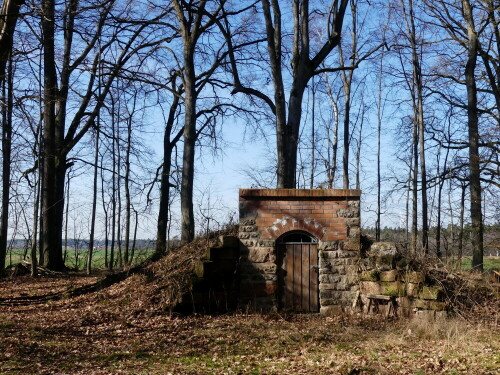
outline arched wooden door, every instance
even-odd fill
[[[319,312],[319,276],[318,259],[317,240],[312,236],[304,232],[291,232],[284,235],[278,240],[277,250],[278,280],[278,308],[289,311],[302,312]]]

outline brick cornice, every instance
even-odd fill
[[[239,196],[243,198],[293,198],[295,199],[300,197],[305,198],[338,199],[343,197],[358,198],[361,196],[361,190],[357,189],[239,189]]]

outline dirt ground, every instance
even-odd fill
[[[402,321],[388,321],[375,317],[351,316],[328,318],[311,315],[269,315],[237,314],[217,316],[176,316],[147,305],[137,307],[137,297],[141,283],[119,283],[102,291],[73,296],[80,287],[96,282],[96,277],[62,275],[36,279],[26,276],[0,280],[0,374],[352,374],[500,374],[500,334],[497,311],[490,312],[487,318],[471,322],[461,318],[455,318],[443,324]]]

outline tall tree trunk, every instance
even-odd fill
[[[157,238],[154,258],[157,259],[166,254],[168,237],[167,232],[169,217],[170,191],[170,176],[172,153],[175,145],[179,139],[182,133],[178,132],[176,137],[171,142],[170,138],[174,123],[177,110],[179,106],[179,95],[174,95],[172,104],[171,104],[168,117],[165,126],[165,130],[163,142],[163,162],[160,183],[160,197],[157,227]]]
[[[117,163],[116,156],[116,141],[115,141],[117,121],[116,119],[115,108],[116,108],[114,98],[110,97],[112,101],[111,106],[112,113],[111,117],[112,147],[111,146],[112,154],[112,180],[111,207],[111,237],[110,254],[108,266],[108,270],[113,270],[115,263],[116,222],[116,205],[117,207],[116,199],[117,201],[116,193],[117,189],[116,184]]]
[[[352,69],[348,71],[342,70],[341,73],[344,92],[344,114],[343,129],[344,133],[343,148],[343,189],[350,189],[349,172],[350,125],[351,100],[352,82],[353,80],[354,70]],[[349,51],[350,57],[350,66],[354,66],[357,53],[357,1],[351,1],[352,24],[351,37],[351,50]],[[339,44],[339,58],[341,67],[345,67],[345,63],[341,44]]]
[[[479,42],[475,29],[473,14],[471,5],[469,0],[462,0],[462,4],[464,13],[464,17],[467,24],[468,47],[468,56],[465,71],[465,76],[467,92],[467,105],[469,148],[470,193],[470,199],[471,203],[470,212],[472,227],[471,238],[473,255],[472,260],[472,266],[473,270],[483,272],[483,221],[482,223],[480,168],[478,116],[477,97],[477,91],[475,75]]]
[[[414,121],[413,126],[412,147],[413,165],[412,188],[412,226],[411,230],[412,236],[411,245],[413,253],[416,254],[417,249],[418,229],[418,126]]]
[[[125,166],[124,186],[125,192],[125,208],[126,212],[125,225],[125,239],[124,258],[124,262],[125,266],[129,266],[130,237],[131,217],[131,205],[130,182],[130,171],[131,165],[130,161],[131,149],[132,136],[133,114],[135,112],[137,96],[135,94],[133,104],[132,111],[129,115],[127,121],[127,141],[126,145]]]
[[[458,268],[462,270],[463,243],[464,231],[464,226],[465,204],[465,197],[466,193],[467,185],[466,183],[463,183],[461,187],[460,215],[459,220],[458,246]]]
[[[12,49],[14,32],[19,15],[20,8],[25,2],[25,0],[3,0],[0,10],[1,17],[0,18],[0,82],[4,80],[5,74],[5,69]]]
[[[122,225],[122,210],[121,187],[121,171],[122,167],[121,152],[121,148],[120,144],[121,140],[121,133],[120,129],[121,117],[121,111],[120,94],[118,93],[117,97],[118,103],[117,107],[118,109],[116,127],[116,138],[115,136],[116,146],[115,150],[116,152],[116,164],[117,162],[116,171],[116,195],[117,209],[116,213],[117,217],[116,222],[116,243],[118,250],[118,264],[120,268],[123,266],[122,241],[122,235],[121,231]]]
[[[194,165],[196,134],[196,103],[197,99],[195,75],[194,56],[194,45],[192,46],[185,46],[184,59],[184,65],[185,107],[184,140],[182,177],[181,190],[181,214],[182,218],[181,229],[181,240],[184,242],[189,242],[193,240],[195,235],[193,201]]]
[[[334,120],[333,139],[332,141],[328,132],[328,160],[325,162],[327,171],[328,187],[331,190],[334,186],[334,182],[336,173],[337,165],[338,141],[339,114],[338,107],[336,100],[335,100],[331,86],[328,81],[325,73],[325,82],[327,90],[327,94],[330,99],[330,101],[334,115]],[[329,125],[327,128],[329,132],[330,130]]]
[[[410,43],[412,58],[412,79],[411,90],[414,119],[418,128],[418,139],[420,158],[421,192],[422,241],[422,247],[425,253],[428,254],[428,212],[427,189],[426,167],[425,158],[425,129],[423,107],[423,84],[421,59],[418,50],[420,46],[417,41],[413,0],[408,0],[408,10],[406,10],[406,1],[402,0]]]
[[[0,275],[4,273],[5,262],[7,251],[7,241],[9,216],[10,194],[11,160],[12,136],[13,91],[12,83],[13,77],[12,59],[9,58],[8,68],[8,72],[5,76],[2,70],[0,73],[0,82],[2,89],[3,104],[1,109],[2,115],[2,204],[0,226]]]
[[[89,240],[88,254],[87,263],[87,274],[91,275],[92,269],[92,263],[94,247],[95,227],[96,218],[97,202],[98,173],[99,153],[99,138],[100,115],[97,118],[97,123],[95,131],[95,149],[94,160],[93,183],[92,208],[91,217],[91,222]]]
[[[377,209],[376,214],[375,233],[375,237],[376,241],[380,241],[381,227],[381,137],[382,115],[382,77],[383,71],[384,53],[383,49],[380,56],[380,64],[378,84],[377,101]]]
[[[315,137],[315,98],[316,88],[314,82],[314,76],[312,79],[312,83],[311,87],[312,91],[312,114],[311,129],[311,160],[310,183],[310,189],[314,189],[315,166],[316,161],[315,160],[315,150],[316,146]]]
[[[65,160],[60,157],[61,142],[64,135],[64,129],[60,129],[60,125],[64,123],[56,119],[56,103],[58,99],[57,75],[56,71],[54,38],[55,26],[55,0],[47,0],[42,3],[42,24],[44,59],[44,103],[43,158],[42,203],[42,213],[43,217],[41,230],[42,234],[42,241],[41,245],[43,256],[43,265],[49,269],[60,270],[65,268],[62,255],[61,232],[64,209],[64,183],[66,171]],[[59,108],[58,115],[62,115],[63,108]]]
[[[101,195],[102,207],[104,214],[104,267],[107,268],[109,267],[109,256],[108,252],[109,236],[109,221],[108,208],[105,199],[104,173],[103,163],[104,165],[104,154],[101,159],[101,169],[100,167],[101,173]]]

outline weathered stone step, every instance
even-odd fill
[[[197,277],[202,278],[209,280],[218,279],[223,279],[233,275],[235,271],[236,267],[236,260],[219,260],[215,261],[205,260],[199,260],[195,262],[193,272]]]
[[[238,249],[239,247],[239,240],[238,238],[234,236],[222,235],[223,236],[219,236],[217,243],[218,247],[229,248],[234,248]]]
[[[211,261],[226,260],[234,260],[238,259],[239,255],[239,248],[231,247],[213,247],[215,248],[210,248],[208,251],[207,258],[211,260]]]

